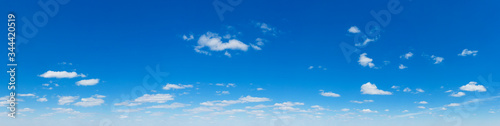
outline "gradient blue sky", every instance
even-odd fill
[[[1,7],[3,14],[15,12],[17,20],[18,39],[18,50],[17,93],[26,95],[19,96],[18,107],[20,113],[16,119],[5,117],[7,109],[1,109],[0,122],[10,125],[25,126],[29,125],[102,126],[161,125],[186,126],[204,125],[231,126],[262,125],[279,126],[322,125],[363,126],[367,125],[408,126],[437,125],[450,126],[458,124],[462,126],[493,125],[499,124],[500,112],[498,86],[500,28],[500,1],[440,1],[400,0],[401,13],[391,13],[391,18],[387,25],[366,30],[367,23],[377,20],[370,13],[389,9],[387,4],[395,1],[337,1],[315,0],[311,1],[257,0],[231,4],[224,0],[219,1],[233,9],[222,14],[222,21],[213,5],[214,1],[105,1],[93,0],[79,1],[73,0],[64,4],[58,3],[59,11],[53,16],[48,16],[46,24],[37,27],[38,32],[28,37],[25,33],[26,20],[33,23],[33,15],[47,12],[35,2],[17,1],[3,1]],[[157,66],[164,73],[159,81],[149,72],[149,68],[155,71]],[[345,46],[359,49],[346,57],[342,50]],[[5,97],[9,93],[6,87],[0,91]],[[376,31],[380,33],[373,36],[362,35]],[[353,42],[356,37],[367,44]],[[8,83],[7,74],[0,80]],[[6,106],[4,96],[0,105]],[[161,104],[164,108],[150,108]],[[88,82],[94,78],[98,83]],[[50,73],[56,70],[57,76]]]

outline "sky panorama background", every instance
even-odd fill
[[[2,1],[1,7],[3,15],[13,12],[17,19],[17,72],[18,114],[16,119],[7,118],[7,109],[1,109],[0,123],[6,126],[134,126],[139,125],[156,126],[160,125],[175,126],[355,126],[377,125],[382,126],[495,126],[500,123],[499,64],[500,2],[491,0],[482,1],[464,0],[455,1],[399,0],[366,1],[358,0],[314,0],[310,1],[266,0],[212,0],[148,1],[54,0],[26,1]],[[0,106],[7,108],[8,91],[6,87],[0,90]],[[5,73],[0,80],[7,84],[9,75]],[[1,30],[2,34],[7,34],[7,30]]]

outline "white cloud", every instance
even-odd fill
[[[73,102],[79,98],[79,96],[57,96],[59,97],[58,104],[59,105],[64,105],[69,104]]]
[[[190,104],[185,104],[174,102],[176,103],[169,104],[159,105],[147,107],[148,108],[159,108],[172,109],[184,107],[190,106]]]
[[[361,104],[364,103],[370,103],[375,101],[373,100],[364,100],[362,101],[352,100],[349,102]]]
[[[438,64],[442,62],[444,59],[443,57],[440,57],[433,55],[430,57],[435,61],[434,64]]]
[[[84,80],[81,80],[75,83],[79,86],[92,86],[97,84],[98,82],[99,84],[99,79],[88,79]]]
[[[264,33],[270,33],[274,36],[276,36],[276,30],[277,32],[276,28],[274,28],[265,23],[257,22],[255,23],[257,27],[259,27],[262,31]]]
[[[94,106],[98,106],[104,103],[104,100],[101,98],[105,98],[105,96],[96,94],[96,95],[93,96],[88,98],[81,98],[81,101],[74,104],[75,106],[90,107]]]
[[[417,88],[416,89],[417,93],[421,93],[425,92],[423,89]]]
[[[423,109],[427,108],[423,106],[418,106],[417,108]]]
[[[355,46],[361,47],[359,46],[365,46],[370,42],[372,42],[376,40],[374,39],[366,38],[363,43],[355,43]]]
[[[129,117],[125,115],[120,115],[119,118],[124,119]]]
[[[340,110],[346,112],[350,110],[351,109],[345,108],[344,108]]]
[[[377,95],[392,95],[392,93],[387,91],[385,91],[378,89],[376,85],[375,84],[371,84],[369,81],[368,83],[364,84],[361,86],[361,90],[362,94]]]
[[[214,107],[199,107],[191,109],[187,109],[183,110],[186,112],[197,113],[205,112],[209,112],[217,110],[219,110],[222,108]]]
[[[428,104],[428,102],[424,101],[420,101],[419,104]]]
[[[241,97],[237,100],[224,100],[208,101],[200,103],[200,105],[209,106],[228,106],[234,104],[244,103],[253,102],[261,102],[272,101],[268,98],[262,97],[257,97],[247,96],[245,97]]]
[[[194,37],[191,33],[189,36],[183,35],[183,40],[189,41],[195,38]]]
[[[351,26],[348,30],[348,32],[353,33],[360,33],[361,32],[357,26]]]
[[[332,92],[324,92],[323,90],[319,90],[322,92],[320,93],[322,96],[329,97],[340,97],[340,95]]]
[[[78,74],[75,72],[59,71],[52,71],[50,70],[38,76],[45,78],[67,78],[82,77],[86,77],[86,76],[82,74]]]
[[[48,101],[47,98],[39,98],[35,101],[42,102],[47,102]]]
[[[266,89],[260,88],[255,89],[258,91],[261,91]]]
[[[259,46],[252,44],[249,45],[255,50],[262,50]]]
[[[366,113],[378,113],[378,111],[373,111],[369,109],[364,109],[359,112]]]
[[[260,109],[269,107],[273,107],[272,106],[268,106],[261,104],[254,106],[246,106],[245,109]]]
[[[113,105],[118,106],[135,106],[143,104],[141,103],[133,102],[125,101],[120,103],[116,103]]]
[[[407,87],[402,91],[407,92],[411,92],[411,89]]]
[[[194,86],[192,85],[188,85],[176,84],[172,84],[168,83],[163,87],[163,90],[180,89],[191,88]]]
[[[138,102],[143,103],[147,102],[164,103],[167,101],[172,100],[174,100],[173,96],[169,94],[157,94],[149,95],[151,94],[146,94],[142,96],[135,99],[134,102]]]
[[[402,58],[409,59],[410,58],[414,55],[413,54],[412,52],[409,52],[399,57]]]
[[[249,96],[239,98],[239,100],[240,100],[244,102],[261,102],[270,101],[270,100],[269,98],[261,97],[254,97],[247,95]]]
[[[303,105],[304,105],[304,103],[298,102],[292,102],[288,101],[288,102],[279,103],[275,103],[274,105],[275,107],[274,109],[282,110],[287,111],[300,111],[300,109],[299,108],[295,108],[292,106]]]
[[[456,92],[458,93],[453,93],[449,96],[456,97],[461,97],[465,95],[465,93],[463,92]]]
[[[314,66],[309,66],[308,68],[309,70],[314,68]]]
[[[216,94],[221,95],[227,95],[231,93],[228,91],[216,91]]]
[[[375,65],[371,62],[374,60],[366,56],[367,54],[368,53],[363,53],[362,55],[361,53],[359,60],[358,59],[359,64],[363,66],[363,67],[370,66],[368,67],[373,68]]]
[[[231,54],[227,51],[225,51],[224,55],[230,58],[231,56]]]
[[[451,103],[445,106],[451,107],[460,106],[460,104],[458,103]]]
[[[406,113],[410,111],[407,110],[403,110],[402,113]]]
[[[404,64],[400,64],[399,67],[399,69],[406,69],[408,67],[403,65]]]
[[[461,90],[468,91],[472,91],[485,92],[486,90],[486,88],[482,85],[477,85],[476,86],[477,82],[472,81],[470,82],[469,83],[465,85],[460,87]]]
[[[18,96],[25,97],[35,97],[36,95],[28,93],[29,94],[17,94]]]
[[[463,52],[457,55],[462,56],[470,56],[468,55],[476,56],[478,51],[476,50],[471,50],[465,49],[462,51]]]
[[[223,42],[221,37],[218,34],[210,32],[207,32],[207,33],[201,36],[200,37],[198,40],[198,45],[194,47],[196,52],[206,54],[208,55],[211,54],[207,51],[201,50],[206,47],[211,51],[217,51],[232,50],[236,50],[247,51],[249,46],[246,44],[236,39],[231,39],[226,42]]]
[[[326,110],[326,109],[318,105],[315,105],[310,107],[312,108],[319,111]]]

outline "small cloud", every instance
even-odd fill
[[[421,101],[417,104],[427,104],[429,103],[425,101]]]
[[[77,82],[76,81],[77,86],[92,86],[97,84],[98,82],[99,84],[99,79],[88,79],[84,80],[81,80]]]
[[[465,95],[465,93],[463,92],[456,92],[458,93],[453,93],[449,96],[456,97],[461,97]]]
[[[421,93],[426,92],[422,89],[418,88],[416,89],[417,93]]]
[[[385,91],[378,89],[376,85],[375,84],[371,84],[369,81],[368,83],[364,84],[361,86],[361,90],[362,94],[377,95],[392,95],[392,93],[387,91]]]
[[[86,77],[86,76],[82,74],[78,74],[75,72],[59,71],[52,71],[50,70],[38,76],[45,78],[67,78],[82,77]]]
[[[401,56],[399,57],[402,58],[408,59],[413,56],[413,53],[411,52],[409,52]]]
[[[174,90],[178,89],[176,90],[180,89],[193,88],[193,85],[187,85],[177,84],[173,84],[167,83],[163,88],[163,90],[169,90],[174,89]]]
[[[399,69],[406,69],[408,67],[403,65],[404,64],[400,64],[399,67]]]
[[[183,35],[183,40],[188,41],[195,39],[193,38],[195,37],[191,34],[187,36],[185,35]]]
[[[407,92],[411,92],[411,89],[408,87],[407,87],[402,91]]]
[[[348,30],[348,32],[356,34],[356,33],[360,33],[361,32],[357,26],[351,26]]]
[[[436,61],[434,63],[434,64],[438,64],[442,62],[444,59],[443,57],[439,57],[434,55],[431,56],[432,60]]]
[[[266,89],[260,88],[255,89],[258,91],[261,91]]]
[[[465,49],[462,51],[463,52],[457,55],[462,56],[470,56],[468,55],[476,56],[478,51],[476,50],[471,50]]]
[[[35,101],[42,102],[47,102],[48,101],[47,98],[39,98]]]
[[[486,88],[482,85],[477,85],[476,86],[477,82],[472,81],[467,84],[460,87],[461,90],[466,91],[472,91],[485,92],[486,90]]]
[[[362,54],[361,54],[358,61],[360,65],[362,65],[363,67],[370,66],[368,67],[372,68],[376,66],[371,62],[374,60],[366,56],[367,54],[368,53],[364,53]]]
[[[364,109],[359,112],[366,113],[378,113],[378,111],[373,111],[369,109]]]
[[[319,90],[322,92],[320,93],[322,96],[329,97],[340,97],[340,95],[332,92],[324,92],[323,90]]]
[[[459,103],[451,103],[445,106],[452,107],[460,106],[460,104]]]

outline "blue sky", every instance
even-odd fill
[[[80,126],[97,125],[101,126],[156,125],[190,126],[201,125],[268,125],[273,126],[332,125],[362,126],[367,125],[410,126],[433,125],[491,126],[499,123],[499,77],[498,54],[500,26],[499,1],[420,1],[416,0],[368,1],[239,1],[157,1],[151,2],[127,1],[63,1],[47,0],[57,4],[58,11],[48,12],[36,2],[9,1],[0,5],[5,15],[13,11],[17,17],[18,65],[18,116],[15,120],[6,116],[7,109],[1,110],[0,122],[10,125],[59,125]],[[7,89],[1,89],[0,106],[6,107]],[[228,10],[223,13],[218,13],[214,3]],[[345,48],[358,50],[354,52],[342,52]],[[390,20],[385,16],[372,16],[376,14],[389,14]],[[8,82],[7,77],[2,77],[2,82]],[[40,15],[46,15],[45,23]]]

